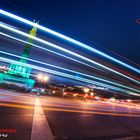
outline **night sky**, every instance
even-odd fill
[[[140,24],[137,24],[136,21],[140,16],[140,0],[119,0],[115,1],[111,0],[0,0],[0,8],[26,18],[30,20],[36,19],[40,21],[40,24],[50,28],[73,38],[102,50],[109,53],[110,55],[118,57],[112,52],[114,52],[140,65]]]

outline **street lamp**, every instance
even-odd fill
[[[46,82],[50,79],[49,78],[48,76],[44,76],[43,81]]]
[[[43,74],[38,74],[37,77],[38,80],[42,82],[47,82],[49,79],[49,77]]]
[[[38,74],[37,77],[38,80],[41,81],[43,77],[43,75],[42,74]]]

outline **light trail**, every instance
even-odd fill
[[[81,110],[96,111],[94,110],[99,111],[104,111],[102,112],[110,113],[114,112],[114,108],[110,108],[110,106],[94,106],[94,105],[95,104],[91,104],[89,105],[93,105],[93,106],[84,106],[87,105],[82,103],[84,102],[81,102],[82,104],[83,105],[79,104],[70,104],[72,103],[71,101],[69,105],[67,101],[64,102],[66,103],[62,105],[60,104],[54,104],[47,102],[47,107],[50,108],[55,108],[57,107],[66,109],[69,108],[76,110],[80,110],[83,109]],[[5,94],[0,94],[5,97],[5,98],[0,99],[0,101],[5,102],[9,102],[11,103],[7,105],[16,104],[26,104],[26,106],[29,106],[34,105],[34,96],[30,97],[28,95],[28,98],[31,98],[27,100],[29,101],[23,101],[21,100],[27,97],[25,96],[16,95],[14,96],[16,97],[8,99],[10,98],[7,97],[10,96],[9,94],[5,96]],[[127,114],[128,112],[129,105],[126,106],[122,104],[121,105],[115,104],[114,103],[115,107],[123,107],[123,110],[122,108],[120,109],[121,108],[115,109],[116,114],[117,113],[122,113],[120,114],[124,113]],[[42,104],[43,106],[46,105],[46,99],[43,99],[43,103]],[[139,113],[139,110],[135,110],[135,111],[133,110],[134,113]],[[139,109],[139,107],[135,108],[135,105],[133,108],[133,106],[130,108]],[[2,103],[2,105],[4,105],[7,103]],[[57,100],[60,102],[60,99]],[[63,100],[62,101],[63,103]]]
[[[16,33],[26,37],[31,38],[39,42],[52,47],[62,51],[66,53],[70,54],[81,59],[96,65],[105,69],[109,71],[113,72],[126,78],[132,81],[138,83],[136,84],[140,84],[140,83],[139,81],[132,78],[117,71],[112,69],[97,62],[85,57],[81,55],[66,49],[54,44],[39,38],[35,37],[32,36],[24,32],[17,30],[6,25],[0,24],[1,27],[7,30],[9,30]]]
[[[89,65],[86,63],[79,61],[75,59],[62,54],[52,50],[50,50],[41,46],[31,43],[28,42],[18,38],[12,36],[4,33],[0,32],[0,36],[1,35],[5,37],[8,37],[9,38],[17,41],[25,44],[29,44],[33,46],[42,50],[50,52],[57,55],[65,58],[73,61],[81,64],[87,66],[91,68],[93,68],[99,71],[106,73],[107,72],[102,69],[100,69],[91,65]]]
[[[72,72],[72,73],[88,77],[89,78],[95,79],[98,80],[111,84],[124,88],[134,91],[140,93],[140,90],[135,89],[124,85],[120,84],[107,80],[97,77],[83,73],[75,71],[61,67],[54,65],[46,63],[33,59],[27,58],[14,54],[2,51],[0,51],[0,53],[15,57],[25,59],[30,61],[33,62],[40,64],[42,64],[46,66],[48,66],[59,69],[64,70],[68,72]]]
[[[140,96],[140,94],[136,93],[137,92],[132,92],[128,90],[123,89],[116,87],[112,86],[99,82],[95,82],[95,81],[80,77],[75,76],[61,72],[49,69],[34,65],[30,64],[26,64],[13,60],[6,58],[0,57],[0,60],[3,62],[9,63],[13,63],[21,65],[32,68],[33,69],[35,69],[41,71],[50,73],[56,75],[70,79],[76,80],[79,81],[86,83],[92,84],[98,86],[106,87],[106,88],[114,90],[125,93],[136,96]]]
[[[108,112],[103,111],[101,112],[89,110],[90,111],[86,110],[71,109],[67,108],[69,109],[65,108],[66,109],[61,108],[47,107],[43,107],[43,110],[47,110],[48,112],[48,110],[53,111],[68,112],[87,114],[91,114],[96,115],[94,114],[99,115],[105,115],[118,116],[127,117],[125,116],[130,117],[140,117],[140,114],[130,114],[122,113]],[[0,106],[9,107],[18,108],[33,109],[34,109],[34,107],[30,105],[24,105],[8,103],[0,103]]]
[[[140,108],[140,106],[135,106],[136,104],[133,106],[127,105],[115,103],[112,103],[108,104],[108,102],[103,102],[98,103],[98,102],[85,103],[84,101],[80,100],[65,100],[61,98],[56,98],[39,96],[38,98],[40,99],[42,106],[44,106],[43,110],[53,110],[57,111],[58,108],[58,111],[75,112],[84,111],[95,113],[103,114],[104,115],[105,113],[109,115],[109,114],[116,115],[116,114],[119,115],[120,114],[121,116],[132,115],[140,116],[139,110]],[[22,93],[18,93],[10,94],[14,92],[8,92],[3,90],[0,94],[2,98],[0,98],[0,101],[2,101],[2,103],[0,103],[1,106],[6,106],[20,108],[24,108],[33,109],[34,105],[34,99],[37,97],[33,95],[29,96],[30,95],[23,95]],[[46,105],[47,102],[47,107],[43,105]],[[27,100],[28,98],[28,102]],[[84,113],[86,112],[82,112]]]
[[[140,74],[140,70],[132,66],[117,59],[113,57],[112,57],[109,55],[90,46],[76,40],[62,34],[50,29],[35,23],[23,18],[13,14],[9,12],[5,11],[1,9],[0,8],[0,13],[13,19],[16,19],[18,21],[28,24],[28,25],[36,27],[48,33],[50,33],[50,34],[58,37],[68,41],[72,43],[82,47],[93,52],[98,54],[113,61],[134,71]]]
[[[4,36],[17,41],[20,42],[24,43],[25,44],[29,44],[33,46],[42,50],[50,52],[57,55],[68,59],[81,64],[89,67],[92,68],[96,69],[103,72],[106,72],[93,66],[89,65],[86,63],[79,61],[75,59],[62,54],[55,51],[50,50],[48,49],[35,44],[31,43],[28,42],[17,38],[7,34],[0,32],[0,35]]]

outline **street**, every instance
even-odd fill
[[[3,0],[0,6],[0,140],[140,140],[140,47],[140,1],[125,1],[83,0],[61,0],[33,1]]]
[[[54,139],[59,140],[68,139],[72,140],[100,139],[116,139],[133,138],[140,139],[140,108],[129,107],[102,102],[98,102],[94,101],[86,102],[83,100],[74,99],[58,98],[53,97],[39,96],[11,91],[6,90],[4,89],[0,89],[0,130],[7,129],[13,129],[17,132],[5,132],[5,134],[8,134],[7,137],[1,137],[0,139],[9,140],[29,140],[33,138],[33,133],[37,133],[37,134],[41,139],[41,135],[43,135],[47,138],[52,134]],[[35,119],[38,114],[34,109],[37,109],[36,102],[40,102],[43,113],[38,115],[45,116],[45,121],[42,117],[37,124]],[[46,133],[39,132],[43,126],[41,121],[46,124],[47,122],[48,128]],[[47,130],[43,130],[44,132]]]

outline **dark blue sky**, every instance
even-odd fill
[[[62,33],[83,42],[92,46],[97,46],[95,47],[99,49],[105,51],[109,50],[117,53],[133,61],[138,64],[140,64],[140,24],[137,24],[136,21],[140,16],[140,0],[81,0],[0,0],[0,7],[3,9],[11,12],[31,20],[36,19],[40,21],[40,24]]]

